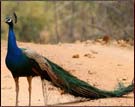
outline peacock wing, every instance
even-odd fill
[[[53,83],[57,84],[58,78],[54,72],[53,73],[50,65],[49,65],[47,60],[45,59],[47,58],[45,58],[41,55],[34,51],[30,49],[27,49],[23,48],[22,50],[24,54],[28,57],[32,65],[33,71],[39,75],[39,77],[40,75],[42,79],[46,79],[53,82]]]

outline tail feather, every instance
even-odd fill
[[[89,98],[91,95],[91,98],[96,98],[94,97],[98,98],[99,96],[97,92],[90,90],[84,87],[80,87],[82,86],[78,87],[72,87],[72,90],[77,93],[77,96],[80,96]]]
[[[125,94],[129,94],[128,93],[133,91],[134,89],[134,85],[133,83],[127,87],[121,88],[123,89],[119,89],[112,91],[105,91],[97,88],[81,80],[80,80],[76,77],[72,75],[65,70],[63,68],[52,62],[46,58],[45,58],[50,66],[52,71],[52,73],[53,71],[55,75],[56,74],[59,79],[64,82],[63,84],[59,83],[58,82],[59,86],[63,86],[62,88],[72,94],[76,96],[78,96],[90,98],[98,98],[113,97],[119,97]]]
[[[114,91],[115,95],[118,97],[122,96],[123,95],[127,94],[133,91],[134,89],[134,84],[133,83],[128,86]]]

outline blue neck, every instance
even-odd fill
[[[9,29],[8,38],[8,53],[12,54],[16,54],[20,53],[20,50],[17,45],[15,36],[14,32],[13,27],[12,25],[9,25]]]

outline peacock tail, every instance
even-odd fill
[[[56,64],[47,59],[46,59],[50,65],[52,69],[52,70],[56,75],[57,73],[58,78],[61,78],[61,81],[63,81],[67,83],[63,85],[59,84],[60,86],[64,86],[61,88],[63,88],[70,93],[74,95],[83,97],[92,98],[98,98],[113,97],[119,97],[125,94],[129,94],[128,93],[133,91],[134,87],[134,84],[133,83],[126,87],[120,88],[116,90],[112,91],[107,91],[99,89],[83,81],[72,75],[62,68]]]
[[[79,79],[68,72],[58,65],[54,63],[48,59],[42,56],[31,50],[27,50],[27,49],[23,51],[25,55],[34,61],[41,70],[40,76],[42,74],[44,79],[44,72],[46,72],[55,86],[59,87],[69,93],[75,96],[79,96],[89,98],[100,98],[115,97],[119,97],[123,95],[127,94],[133,91],[134,87],[134,85],[133,83],[126,87],[123,87],[116,90],[111,91],[107,91],[99,89]]]

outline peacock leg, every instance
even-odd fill
[[[47,104],[47,88],[46,83],[43,83],[47,81],[43,80],[42,81],[42,88],[44,100],[45,107]]]
[[[19,77],[14,77],[15,82],[16,94],[16,106],[18,106],[18,101],[19,89]]]
[[[31,86],[32,80],[32,76],[28,76],[30,77],[27,77],[27,79],[29,86],[28,90],[29,92],[29,106],[31,106],[31,91],[32,87]]]

